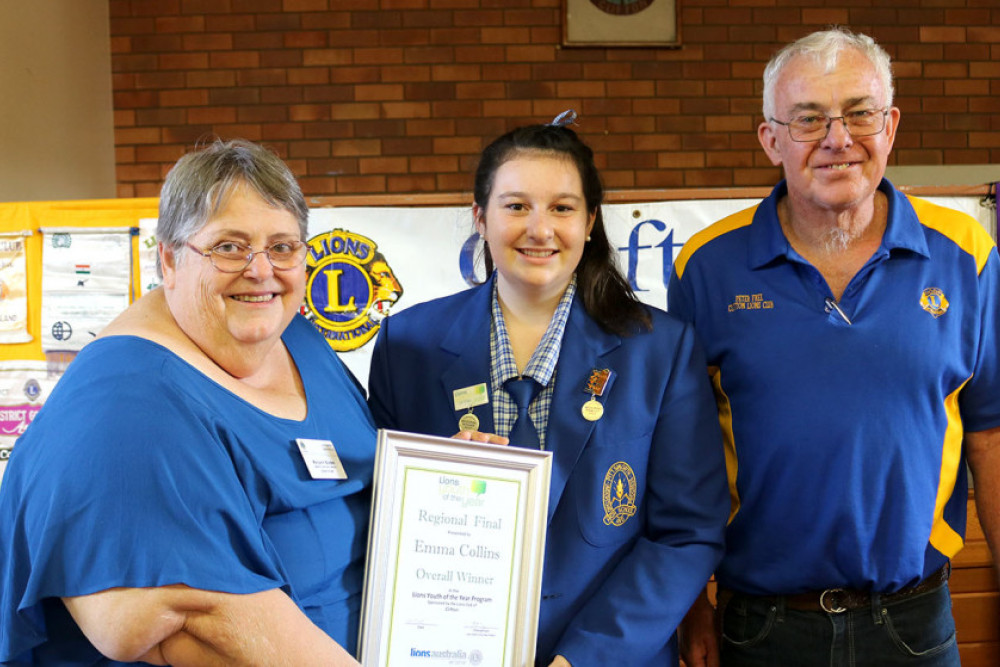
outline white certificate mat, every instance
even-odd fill
[[[534,664],[551,459],[551,453],[512,447],[490,446],[449,439],[382,430],[379,435],[359,649],[362,664],[366,667],[415,664],[426,665],[518,666]]]

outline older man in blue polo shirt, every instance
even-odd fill
[[[991,237],[970,217],[902,194],[883,177],[901,113],[894,105],[890,58],[871,38],[842,29],[811,34],[781,50],[764,73],[764,118],[757,135],[770,160],[783,168],[784,178],[761,204],[722,220],[689,240],[675,263],[668,293],[670,313],[693,323],[705,347],[726,436],[732,507],[725,555],[716,575],[719,587],[715,626],[707,597],[694,606],[682,628],[687,666],[722,665],[959,665],[947,583],[950,559],[963,547],[967,496],[966,461],[975,477],[977,508],[991,548],[1000,549],[1000,260]]]

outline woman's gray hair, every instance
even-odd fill
[[[186,154],[180,158],[168,174],[161,190],[156,235],[158,241],[175,250],[180,248],[224,207],[229,196],[239,187],[249,187],[270,205],[291,213],[298,222],[301,240],[306,240],[309,210],[297,181],[288,167],[275,153],[260,145],[244,140],[214,141],[200,150]],[[162,278],[159,255],[157,261],[157,273]]]
[[[858,51],[871,62],[886,94],[885,106],[892,106],[894,94],[891,60],[887,52],[870,37],[861,33],[854,33],[845,28],[837,27],[829,30],[814,32],[784,47],[774,55],[764,70],[763,79],[763,113],[766,120],[774,117],[775,84],[785,66],[793,59],[799,56],[807,57],[824,66],[828,72],[833,70],[836,65],[839,54],[844,50],[851,49]]]

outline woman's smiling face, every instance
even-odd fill
[[[277,341],[301,305],[305,291],[306,275],[304,264],[288,270],[275,270],[264,253],[257,254],[242,272],[228,273],[217,270],[208,259],[189,247],[183,246],[175,250],[163,249],[164,286],[167,291],[171,312],[183,331],[211,358],[223,350]],[[189,245],[204,252],[223,242],[234,242],[261,250],[277,242],[301,240],[298,221],[289,211],[270,206],[251,188],[239,186],[230,193],[223,207],[189,241]]]
[[[502,164],[495,172],[489,199],[485,209],[474,207],[477,231],[485,238],[498,274],[498,285],[501,295],[512,291],[524,298],[544,298],[557,297],[565,291],[581,259],[586,239],[593,225],[596,213],[587,212],[580,173],[572,160],[554,153],[530,151],[519,153]]]

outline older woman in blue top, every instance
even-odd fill
[[[465,427],[509,437],[513,446],[541,447],[554,453],[537,650],[539,665],[578,666],[618,664],[659,666],[678,663],[674,630],[719,560],[729,503],[717,414],[702,355],[691,328],[639,302],[617,268],[599,208],[604,194],[591,151],[568,126],[560,122],[516,129],[486,147],[476,174],[473,212],[476,229],[485,241],[488,281],[481,286],[401,311],[382,322],[370,373],[370,404],[378,426],[444,436]],[[456,404],[455,391],[485,385],[490,402],[481,405]]]
[[[217,143],[182,158],[169,174],[162,191],[157,232],[163,287],[137,301],[74,360],[35,421],[16,445],[0,493],[0,662],[7,664],[89,665],[139,661],[162,665],[252,664],[357,665],[351,656],[356,641],[375,431],[359,389],[321,336],[297,312],[304,296],[307,206],[290,170],[271,152],[247,142]],[[334,448],[344,471],[334,479],[308,463],[328,455]]]

